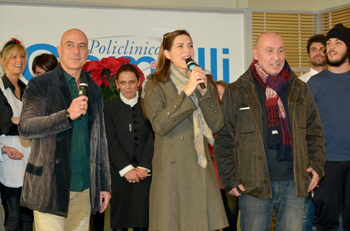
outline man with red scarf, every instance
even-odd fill
[[[304,204],[305,197],[314,189],[324,174],[325,156],[321,122],[316,105],[310,91],[305,83],[298,79],[285,60],[285,49],[283,40],[277,33],[261,33],[256,42],[256,46],[253,51],[254,59],[249,68],[237,81],[232,83],[226,88],[223,99],[224,103],[224,127],[216,136],[214,151],[215,158],[222,185],[227,192],[238,197],[241,214],[241,230],[258,231],[270,230],[273,211],[275,209],[277,222],[275,230],[301,231],[302,227]]]

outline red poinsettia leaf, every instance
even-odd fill
[[[99,61],[90,61],[86,63],[85,64],[83,67],[84,70],[89,73],[90,72],[95,71],[93,70],[100,69],[101,67],[101,65]]]
[[[102,79],[98,76],[91,76],[91,77],[95,83],[99,86],[101,86],[102,82]]]

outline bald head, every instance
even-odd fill
[[[64,42],[68,39],[72,37],[80,36],[80,37],[86,41],[86,45],[88,42],[88,41],[87,37],[84,32],[78,29],[73,28],[73,29],[68,30],[63,34],[61,39],[61,43],[60,43],[62,47],[62,42]]]
[[[277,33],[273,32],[265,32],[261,34],[257,37],[256,42],[256,43],[255,47],[257,48],[260,43],[261,46],[261,40],[263,43],[265,39],[272,39],[270,38],[276,39],[280,39],[283,43],[283,40]]]
[[[60,44],[57,48],[60,58],[62,68],[69,74],[75,77],[79,78],[82,68],[86,61],[89,53],[88,46],[88,40],[86,35],[81,30],[77,29],[70,29],[63,34]]]
[[[278,75],[282,70],[284,66],[285,60],[284,43],[282,38],[277,34],[273,32],[267,32],[258,36],[256,42],[256,46],[253,50],[254,59],[258,61],[258,63],[269,75],[274,76]]]

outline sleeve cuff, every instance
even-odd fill
[[[119,171],[120,176],[123,177],[124,177],[126,173],[127,173],[131,170],[135,168],[130,164],[131,165],[126,166],[126,167]]]
[[[152,171],[144,167],[139,166],[136,168],[140,168],[148,171],[148,173]]]

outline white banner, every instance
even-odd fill
[[[111,56],[118,57],[122,56],[132,58],[131,62],[138,65],[145,75],[153,72],[156,63],[163,34],[178,29],[184,29],[189,32],[193,40],[195,51],[195,59],[201,67],[211,72],[216,80],[224,80],[231,83],[244,72],[244,36],[243,29],[244,21],[243,12],[224,13],[155,10],[111,9],[101,9],[68,7],[9,5],[0,5],[0,18],[1,24],[0,42],[5,43],[7,39],[16,36],[21,40],[27,49],[28,55],[28,64],[24,76],[28,80],[32,78],[31,63],[35,56],[49,51],[58,57],[57,49],[62,35],[67,29],[78,28],[85,32],[89,40],[90,60],[97,60]]]

